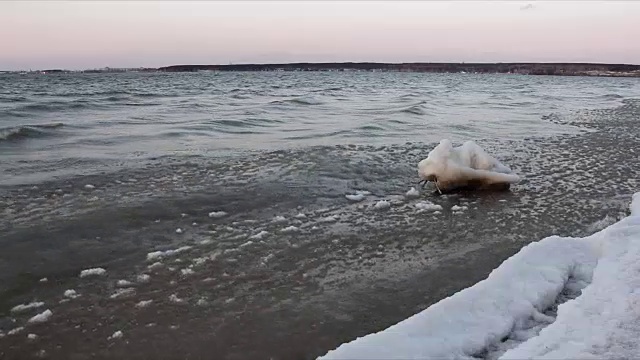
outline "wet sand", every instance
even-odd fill
[[[525,179],[507,192],[464,193],[438,196],[427,190],[415,199],[403,195],[417,180],[415,165],[435,145],[414,143],[382,147],[360,146],[329,147],[251,154],[245,157],[164,159],[134,169],[25,187],[5,187],[0,190],[0,247],[0,333],[0,358],[97,359],[312,359],[354,338],[383,329],[480,280],[523,245],[550,235],[584,235],[598,231],[626,214],[631,193],[638,190],[640,101],[627,101],[621,108],[584,112],[569,119],[549,119],[579,126],[587,130],[581,135],[502,142],[478,142]],[[12,314],[11,307],[36,300],[46,302],[42,308]],[[146,260],[149,252],[191,246],[178,254]],[[80,270],[99,266],[108,270],[105,276],[78,278]],[[26,324],[30,317],[47,309],[54,315],[43,324]],[[442,206],[440,213],[417,210],[415,203],[426,200]],[[361,202],[351,202],[343,196],[360,189],[372,192]],[[121,278],[133,282],[125,292],[113,298]],[[389,209],[377,210],[373,206],[382,198],[392,203]],[[65,300],[63,292],[74,288],[80,297]],[[215,210],[228,213],[220,219],[207,215]],[[147,282],[136,281],[141,273],[151,276]],[[23,326],[25,330],[9,336],[8,331]],[[140,301],[152,300],[146,307],[135,307]],[[108,338],[120,329],[122,338]]]

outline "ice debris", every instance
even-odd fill
[[[103,268],[92,268],[88,269],[82,270],[79,276],[82,278],[90,276],[101,276],[105,274],[106,274],[106,270]]]
[[[18,313],[23,312],[27,310],[44,306],[45,302],[33,302],[26,304],[22,304],[15,306],[11,309],[11,312],[16,313]]]
[[[48,321],[53,314],[51,310],[48,309],[43,312],[32,317],[28,320],[28,323],[42,323]]]

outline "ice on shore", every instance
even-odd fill
[[[421,180],[434,181],[439,191],[446,191],[461,187],[481,187],[508,186],[513,183],[520,181],[520,177],[512,172],[509,168],[487,153],[479,146],[470,140],[458,147],[453,147],[452,142],[444,138],[418,165],[418,174]]]
[[[345,344],[326,354],[322,359],[414,359],[418,358],[471,359],[481,354],[487,358],[518,359],[635,358],[640,351],[638,316],[640,290],[640,192],[633,196],[630,216],[589,237],[577,238],[552,236],[526,246],[491,272],[488,278],[433,305],[423,311],[380,332],[368,335]],[[561,293],[568,290],[576,294],[576,299],[561,303]],[[559,302],[557,313],[542,314]]]
[[[43,312],[32,317],[28,320],[28,323],[34,324],[35,323],[43,323],[49,320],[53,314],[51,310],[48,309]]]
[[[25,304],[21,304],[13,307],[11,310],[12,313],[18,313],[26,311],[31,309],[38,308],[44,306],[45,302],[30,302],[32,303]]]
[[[92,276],[101,276],[105,274],[106,274],[106,270],[103,268],[92,268],[88,269],[82,270],[79,276],[82,278]]]
[[[220,218],[224,217],[228,215],[228,213],[224,211],[214,211],[212,212],[211,212],[207,215],[211,218]]]

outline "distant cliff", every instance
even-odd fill
[[[170,72],[221,71],[393,71],[416,72],[449,73],[506,73],[536,75],[592,76],[640,76],[640,65],[620,64],[574,63],[383,63],[363,62],[359,63],[345,62],[343,63],[296,63],[274,64],[244,64],[222,65],[175,65],[158,68],[157,71]]]

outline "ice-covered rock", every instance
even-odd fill
[[[427,157],[418,163],[418,174],[421,180],[434,182],[440,192],[444,192],[460,188],[491,188],[502,189],[509,188],[510,184],[520,181],[520,177],[512,172],[509,168],[487,153],[478,145],[469,140],[459,147],[454,147],[449,140],[444,139],[429,153]]]

